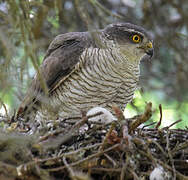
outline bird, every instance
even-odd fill
[[[143,59],[151,59],[154,53],[153,40],[151,36],[143,27],[126,22],[119,22],[107,25],[104,29],[100,29],[83,32],[70,32],[56,36],[49,46],[45,55],[42,63],[39,68],[38,73],[36,73],[26,94],[17,111],[16,118],[29,116],[33,112],[39,111],[44,104],[48,104],[58,110],[65,117],[80,114],[81,111],[86,111],[96,106],[109,109],[111,109],[114,104],[123,109],[132,99],[135,91],[138,85],[140,73],[140,61]]]

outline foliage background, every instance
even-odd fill
[[[143,26],[150,31],[154,38],[155,46],[155,56],[151,61],[147,61],[142,62],[141,68],[140,89],[136,92],[133,102],[128,105],[125,111],[125,116],[130,116],[140,113],[143,109],[145,105],[145,101],[151,101],[154,106],[154,115],[151,121],[158,121],[160,117],[158,106],[162,103],[163,115],[163,125],[167,125],[178,119],[182,119],[182,123],[176,124],[177,128],[185,128],[188,124],[188,28],[188,0],[97,0],[27,0],[23,1],[19,0],[0,0],[0,103],[1,114],[3,113],[5,104],[11,115],[18,106],[24,95],[35,72],[35,70],[41,63],[48,45],[57,34],[73,31],[85,31],[104,27],[108,24],[115,22],[129,22]]]

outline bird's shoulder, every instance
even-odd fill
[[[49,90],[52,90],[60,80],[64,78],[71,73],[77,63],[79,62],[80,58],[79,58],[83,51],[87,48],[91,46],[92,46],[92,41],[90,37],[88,32],[71,32],[69,33],[61,34],[55,37],[54,39],[49,46],[49,47],[45,56],[43,62],[41,66],[41,70]]]
[[[61,34],[56,36],[50,44],[46,53],[45,58],[44,56],[44,61],[50,56],[52,55],[53,56],[56,51],[57,50],[61,48],[62,49],[63,49],[62,53],[64,53],[64,54],[75,50],[82,49],[89,45],[90,41],[89,34],[88,32],[68,32],[70,33]],[[55,55],[56,57],[56,54]]]

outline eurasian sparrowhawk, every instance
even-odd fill
[[[64,116],[69,116],[72,114],[78,114],[82,110],[87,110],[93,107],[98,106],[109,108],[114,104],[123,107],[130,101],[131,101],[139,79],[139,65],[142,58],[147,57],[151,58],[153,54],[153,43],[151,37],[142,27],[128,23],[117,23],[108,25],[105,29],[86,32],[73,32],[59,35],[53,40],[48,49],[42,64],[39,69],[41,73],[41,76],[46,84],[48,93],[47,99],[45,95],[39,79],[39,74],[35,75],[30,88],[18,110],[17,116],[21,117],[31,112],[37,104],[37,110],[44,102],[60,109]]]

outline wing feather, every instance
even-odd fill
[[[79,62],[79,58],[82,53],[85,49],[91,45],[91,41],[87,32],[70,32],[72,33],[61,34],[55,37],[55,38],[51,43],[44,58],[43,62],[40,67],[40,71],[49,91],[50,92],[58,82],[59,81],[67,76],[74,69],[75,65]],[[34,104],[40,104],[40,97],[44,94],[39,79],[38,75],[35,75],[35,76],[27,93],[23,101],[18,109],[17,116],[17,118],[26,114],[26,110],[29,113],[31,109],[32,109]]]
[[[47,53],[42,64],[41,70],[45,79],[46,82],[49,89],[49,90],[53,88],[56,83],[61,79],[69,74],[77,63],[79,62],[79,58],[82,53],[84,49],[90,46],[88,39],[87,33],[82,33],[78,32],[76,33],[68,33],[60,35],[57,36],[52,42],[49,47],[47,51]]]

